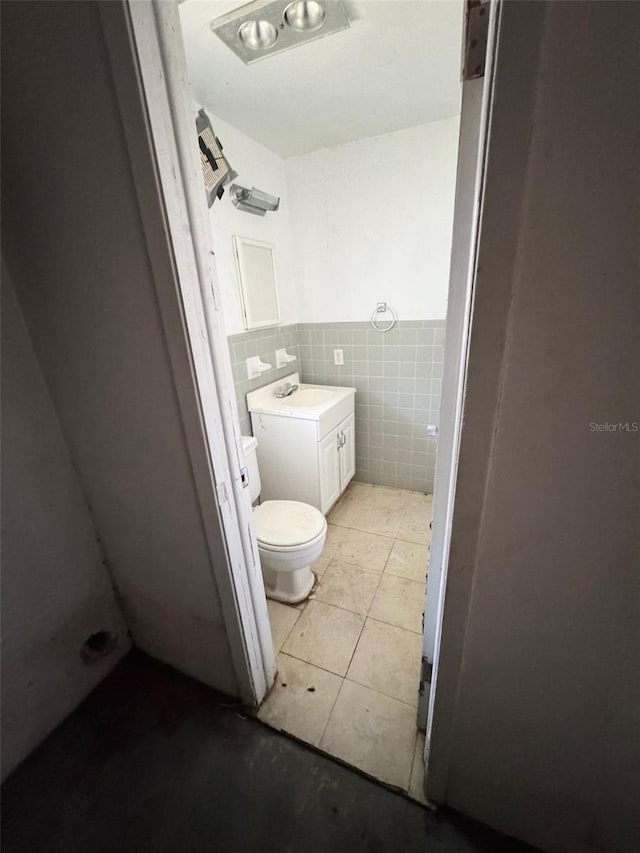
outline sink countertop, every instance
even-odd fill
[[[347,387],[309,384],[300,382],[298,372],[276,381],[247,394],[247,406],[250,412],[255,413],[292,417],[308,420],[320,420],[323,415],[336,405],[355,393],[356,389],[352,387]],[[298,392],[306,389],[319,389],[333,392],[329,398],[315,405],[307,405],[301,406],[291,402]],[[275,389],[287,383],[299,385],[299,389],[287,397],[279,398],[275,396]]]

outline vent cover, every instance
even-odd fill
[[[196,117],[196,126],[200,151],[200,156],[207,198],[208,207],[211,207],[216,198],[220,198],[224,192],[224,185],[238,176],[231,168],[223,153],[222,145],[214,133],[208,118],[204,110],[200,109]]]

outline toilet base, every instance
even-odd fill
[[[296,570],[283,572],[273,570],[263,565],[262,569],[265,586],[265,590],[267,598],[287,604],[297,604],[307,599],[315,586],[316,578],[310,567],[306,566]]]

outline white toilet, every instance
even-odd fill
[[[327,531],[327,523],[323,514],[313,506],[298,501],[273,500],[264,502],[253,510],[259,552],[267,596],[272,599],[291,604],[306,600],[316,581],[310,566],[320,555],[324,547]],[[256,453],[257,441],[255,437],[243,436],[243,447],[249,475],[249,486],[252,504],[259,497],[261,485]]]

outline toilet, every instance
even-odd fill
[[[306,599],[314,587],[315,579],[311,566],[323,551],[327,533],[327,523],[323,514],[313,506],[298,501],[284,500],[269,500],[254,508],[254,520],[258,547],[267,597],[279,601],[290,604],[298,603]],[[255,437],[243,436],[243,447],[249,475],[249,486],[252,505],[260,495],[261,485],[256,453],[257,441]]]

